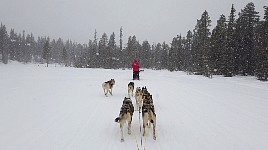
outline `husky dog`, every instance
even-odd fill
[[[154,105],[147,104],[143,104],[142,110],[143,124],[143,130],[144,128],[143,136],[147,135],[146,134],[146,129],[148,126],[148,121],[153,124],[153,139],[156,140],[155,130],[156,126],[156,116],[154,108]]]
[[[150,93],[148,91],[146,86],[144,87],[142,87],[142,94],[143,96],[150,95]]]
[[[149,124],[150,127],[150,123],[153,124],[153,139],[156,140],[155,130],[156,126],[156,116],[153,102],[152,95],[150,95],[150,93],[146,90],[147,92],[144,93],[143,96],[142,114],[143,122],[143,130],[144,128],[143,136],[145,136],[146,132],[146,128],[147,128]]]
[[[136,90],[135,94],[136,104],[136,108],[138,109],[135,109],[139,111],[140,114],[142,106],[143,105],[143,101],[142,96],[143,98],[142,93],[142,91],[140,87],[137,87]]]
[[[153,105],[153,99],[151,94],[150,93],[146,93],[148,94],[145,94],[142,96],[143,102],[144,103],[151,105]]]
[[[114,79],[110,79],[112,80],[107,81],[102,84],[102,87],[104,91],[105,96],[107,96],[108,92],[112,95],[112,89],[115,84],[115,80]]]
[[[130,98],[125,97],[123,101],[123,104],[120,111],[119,117],[116,118],[115,121],[116,122],[120,123],[121,135],[121,142],[124,142],[123,129],[123,127],[127,120],[128,124],[128,134],[131,134],[131,126],[132,118],[134,110],[134,108],[132,102]]]
[[[142,94],[144,94],[148,92],[146,85],[145,87],[142,87]]]
[[[128,85],[128,96],[129,98],[131,93],[132,97],[133,97],[134,86],[134,82],[130,82]]]

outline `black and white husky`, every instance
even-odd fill
[[[107,96],[108,92],[112,95],[112,89],[115,84],[115,80],[114,79],[110,79],[112,80],[107,81],[102,84],[102,87],[104,91],[105,96]]]
[[[132,118],[134,110],[134,108],[132,102],[130,98],[125,97],[123,101],[123,104],[120,111],[119,117],[116,118],[115,121],[116,122],[120,123],[121,137],[121,142],[124,142],[123,129],[125,123],[128,122],[128,134],[131,134],[131,126]]]
[[[130,94],[133,98],[134,86],[134,82],[130,82],[128,85],[128,97],[130,97]]]
[[[144,92],[143,97],[142,113],[143,123],[143,136],[147,135],[146,134],[146,130],[148,126],[148,125],[153,124],[153,139],[156,140],[155,127],[156,129],[156,116],[153,102],[152,95],[150,95],[150,94],[146,89],[146,92]]]

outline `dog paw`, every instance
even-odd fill
[[[156,136],[153,136],[153,139],[156,140]]]
[[[121,142],[124,142],[124,139],[121,139]]]

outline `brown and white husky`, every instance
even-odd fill
[[[102,87],[104,91],[105,96],[107,96],[108,92],[112,95],[112,89],[115,84],[115,80],[114,79],[110,79],[112,80],[107,81],[102,84]]]
[[[140,114],[141,110],[143,103],[142,95],[142,91],[140,87],[137,87],[136,90],[135,94],[136,106],[136,110],[139,111]]]
[[[119,117],[116,118],[115,121],[116,122],[120,123],[121,137],[121,142],[124,142],[123,129],[125,123],[127,122],[128,124],[128,134],[131,134],[131,126],[132,118],[134,110],[134,108],[132,102],[130,98],[125,97],[123,101],[123,104],[120,111]]]

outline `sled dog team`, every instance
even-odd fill
[[[150,127],[150,124],[154,125],[153,126],[153,139],[156,140],[155,127],[156,129],[156,117],[152,96],[148,91],[146,86],[141,88],[139,87],[136,88],[135,95],[134,94],[134,82],[130,82],[128,85],[128,97],[125,97],[122,104],[119,115],[115,120],[116,123],[117,121],[120,125],[121,137],[121,142],[125,141],[124,140],[123,131],[124,124],[127,122],[128,128],[127,126],[128,132],[128,134],[131,134],[131,128],[132,118],[134,111],[134,107],[132,101],[130,97],[132,96],[133,97],[134,95],[136,102],[136,110],[140,113],[142,113],[143,127],[143,136],[145,136],[147,127]],[[102,84],[102,88],[103,88],[105,96],[107,96],[108,92],[112,95],[112,90],[114,83],[115,85],[115,81],[116,80],[112,79],[111,80],[106,82]]]

